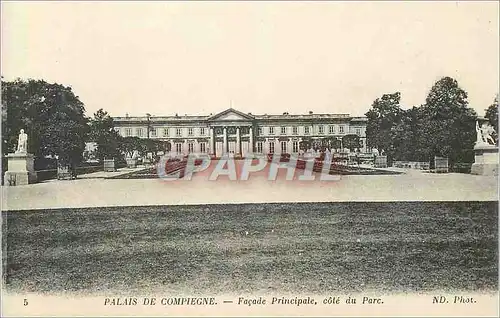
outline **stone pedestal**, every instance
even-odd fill
[[[498,174],[499,156],[498,151],[498,147],[494,145],[486,144],[482,144],[474,146],[475,156],[475,161],[471,168],[471,174],[478,175],[484,175],[497,176]]]
[[[135,158],[126,158],[126,163],[128,168],[136,168],[137,164],[137,159]]]
[[[37,175],[34,169],[34,159],[32,154],[24,153],[11,153],[7,155],[8,165],[7,171],[5,172],[4,179],[4,186],[10,186],[25,185],[35,183],[37,182]]]
[[[448,158],[435,156],[434,159],[434,172],[439,173],[448,173],[449,171],[449,162]]]
[[[106,172],[113,172],[117,171],[115,167],[115,160],[113,159],[104,159],[103,163],[104,167],[103,171],[104,170]]]
[[[374,163],[374,167],[377,168],[387,168],[387,156],[382,156],[378,155],[380,156],[375,156]]]

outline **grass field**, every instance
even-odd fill
[[[392,202],[384,203],[249,204],[245,205],[126,207],[3,212],[3,259],[4,281],[8,290],[20,292],[74,292],[149,291],[182,292],[197,294],[237,292],[242,293],[277,292],[324,293],[336,291],[350,292],[374,290],[389,292],[421,292],[435,290],[493,290],[498,288],[498,235],[497,202]]]

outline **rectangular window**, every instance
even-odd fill
[[[136,134],[138,137],[142,137],[143,135],[143,129],[141,128],[137,128],[136,130]]]
[[[206,153],[206,143],[202,142],[201,144],[200,142],[200,152],[202,153]]]
[[[286,127],[281,127],[281,135],[286,135]]]
[[[176,152],[178,153],[182,153],[182,143],[178,143],[174,144],[176,145]]]
[[[292,129],[293,136],[294,135],[298,135],[298,127],[296,126],[295,125]]]
[[[163,131],[163,136],[165,137],[169,136],[169,129],[168,128],[164,128]]]
[[[189,127],[188,130],[188,136],[193,136],[193,128]]]
[[[293,153],[297,153],[299,150],[299,142],[295,141],[293,143]]]
[[[269,153],[274,153],[275,149],[275,145],[274,142],[270,142],[269,145]]]
[[[177,137],[181,137],[182,135],[182,129],[180,128],[176,128],[176,135]]]
[[[206,128],[202,127],[200,129],[200,135],[203,136],[205,135],[205,129]]]
[[[304,132],[306,135],[310,134],[310,128],[309,130],[310,127],[309,126],[305,126],[304,128]]]
[[[285,141],[281,141],[281,153],[287,153],[287,142]]]
[[[156,128],[152,128],[150,132],[151,132],[151,137],[157,137],[157,129]]]
[[[126,128],[125,131],[125,136],[127,137],[132,136],[132,128]]]
[[[360,136],[361,134],[361,129],[358,128],[354,131],[356,131],[356,135]]]
[[[325,126],[321,125],[317,128],[319,128],[319,134],[324,134],[324,127]]]
[[[329,134],[334,134],[335,132],[335,126],[331,125],[329,127]]]
[[[263,133],[263,128],[262,127],[258,127],[258,135],[262,135]]]
[[[269,135],[274,135],[274,127],[269,127]]]
[[[263,142],[259,142],[261,141],[257,142],[257,151],[258,153],[262,153],[263,151]]]
[[[339,133],[344,133],[344,126],[339,126]]]
[[[194,145],[191,141],[189,144],[188,142],[188,152],[191,153],[194,151]]]

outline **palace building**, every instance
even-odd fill
[[[345,135],[352,134],[360,137],[360,152],[366,152],[366,117],[353,117],[347,114],[315,114],[311,112],[301,115],[294,115],[287,113],[280,115],[255,115],[230,108],[219,113],[202,116],[177,115],[173,116],[152,116],[148,114],[141,117],[114,117],[115,129],[122,137],[133,136],[161,140],[166,142],[166,151],[172,151],[178,154],[199,153],[205,153],[218,157],[226,153],[244,157],[251,153],[267,154],[272,153],[287,153],[292,154],[299,153],[301,141],[308,140],[313,144],[319,144],[323,140],[342,139]]]

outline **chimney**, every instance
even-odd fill
[[[127,114],[126,112],[125,117],[128,118],[129,116],[128,112]]]
[[[313,113],[313,111],[309,111],[309,115],[312,115]]]

